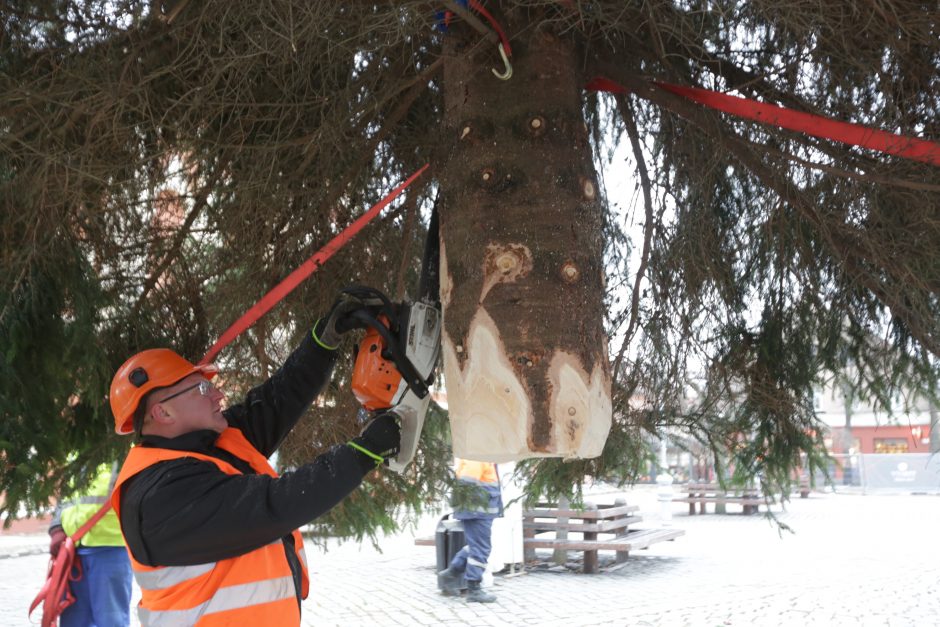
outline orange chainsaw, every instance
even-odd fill
[[[401,441],[399,453],[388,461],[391,469],[402,472],[414,456],[430,401],[429,387],[433,381],[435,367],[439,356],[442,318],[439,296],[439,249],[437,213],[435,209],[431,216],[422,265],[418,299],[414,302],[391,303],[384,294],[370,288],[352,287],[345,290],[348,294],[365,302],[382,303],[355,311],[350,315],[367,330],[358,347],[352,377],[352,392],[365,409],[372,411],[388,409],[397,414],[401,421]]]

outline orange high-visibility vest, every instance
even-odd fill
[[[487,484],[498,484],[499,480],[494,463],[458,459],[457,467],[455,473],[458,478],[465,480]]]
[[[295,626],[300,624],[300,615],[292,573],[284,552],[284,543],[279,539],[267,545],[240,556],[204,564],[185,566],[147,566],[130,557],[135,578],[143,593],[137,612],[143,627],[197,625],[204,627],[215,627],[223,625],[248,625]],[[219,459],[199,453],[137,446],[131,449],[120,472],[112,497],[112,505],[120,518],[120,489],[124,482],[146,468],[162,461],[189,457],[212,462],[228,475],[243,474],[238,469]],[[239,429],[229,428],[220,434],[215,446],[230,452],[249,463],[256,472],[276,477],[276,473],[266,460],[245,438]],[[295,550],[302,568],[302,598],[306,598],[309,590],[309,580],[301,535],[296,529],[293,533]]]

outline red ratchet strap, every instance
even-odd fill
[[[111,510],[111,503],[109,499],[88,521],[74,533],[63,541],[56,556],[50,559],[46,579],[41,589],[29,606],[28,618],[41,603],[42,607],[41,627],[55,627],[59,615],[68,607],[75,602],[75,598],[69,586],[69,581],[79,581],[83,575],[80,562],[76,562],[76,548],[81,538]],[[77,565],[75,576],[73,578],[73,569]]]
[[[253,324],[313,273],[342,247],[420,176],[430,165],[426,164],[417,171],[320,249],[290,274],[247,311],[229,327],[209,350],[198,364],[203,365],[211,362],[220,351],[239,335]]]
[[[839,121],[829,118],[704,89],[687,87],[654,81],[657,87],[698,103],[743,118],[768,124],[822,138],[879,151],[908,159],[940,166],[940,143],[891,133],[856,124]],[[615,93],[629,93],[624,86],[603,77],[593,78],[586,86],[587,89]]]
[[[512,52],[511,47],[507,36],[501,26],[491,14],[476,0],[469,0],[469,6],[474,10],[482,15],[489,23],[500,39],[507,57],[512,57]]]

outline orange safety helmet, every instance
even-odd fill
[[[195,365],[168,349],[149,349],[132,356],[117,371],[111,383],[109,400],[115,420],[115,432],[122,435],[133,433],[133,418],[141,399],[149,392],[155,389],[172,385],[193,373],[200,373],[210,380],[218,371],[213,364]]]

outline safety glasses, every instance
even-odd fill
[[[165,402],[190,391],[194,389],[198,389],[200,395],[208,397],[212,388],[208,380],[202,380],[191,386],[185,388],[169,396],[164,398],[156,402]]]

